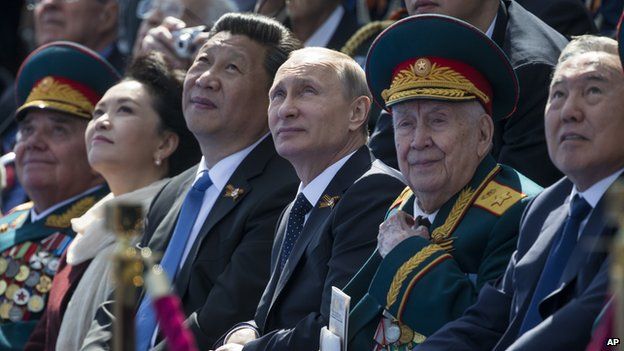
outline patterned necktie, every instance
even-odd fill
[[[291,210],[288,220],[286,234],[281,250],[279,262],[279,272],[282,271],[295,243],[303,228],[305,216],[312,208],[312,206],[303,193],[299,193]]]
[[[576,245],[579,233],[580,224],[588,214],[592,208],[581,196],[575,195],[572,201],[570,213],[566,220],[562,231],[556,236],[540,278],[537,285],[528,310],[522,325],[519,336],[520,336],[543,321],[539,312],[539,304],[544,298],[557,289],[560,280],[564,270]]]
[[[189,190],[183,203],[177,223],[160,264],[167,275],[172,283],[175,279],[182,256],[196,219],[202,205],[205,192],[212,184],[208,171],[203,171],[199,179],[198,178]],[[141,351],[148,350],[157,322],[150,298],[146,294],[143,298],[137,312],[135,321],[136,327],[136,350]]]

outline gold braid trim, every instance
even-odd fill
[[[401,265],[394,276],[387,294],[386,310],[388,309],[396,302],[402,285],[412,271],[433,254],[440,251],[444,251],[444,249],[439,246],[434,244],[430,244],[422,249],[407,261]]]
[[[362,27],[355,32],[343,46],[340,51],[345,54],[349,56],[354,56],[358,48],[367,40],[385,29],[395,22],[394,20],[385,20],[383,21],[377,21],[371,22]]]
[[[77,111],[88,114],[92,112],[95,106],[79,91],[70,85],[61,83],[52,77],[49,76],[42,79],[40,83],[34,87],[28,96],[24,104],[27,105],[32,102],[49,102],[59,104],[62,106],[71,106]]]
[[[436,228],[431,235],[432,241],[437,244],[448,248],[452,241],[449,237],[472,204],[490,181],[500,170],[500,166],[496,165],[488,174],[474,192],[469,186],[461,191],[443,225]]]
[[[407,96],[414,97],[423,95],[433,95],[439,97],[461,98],[465,99],[477,97],[487,103],[490,99],[485,93],[480,90],[469,80],[464,77],[461,73],[457,72],[449,67],[440,66],[436,63],[432,63],[430,72],[425,76],[419,75],[416,67],[416,63],[412,63],[408,69],[404,69],[395,75],[389,88],[382,91],[381,95],[386,104],[390,104],[398,100]],[[428,94],[422,88],[428,88]]]
[[[83,199],[79,201],[70,207],[65,213],[58,215],[50,215],[46,220],[45,225],[49,227],[64,228],[69,227],[71,223],[70,220],[78,217],[82,215],[90,208],[95,204],[95,197],[90,196]]]

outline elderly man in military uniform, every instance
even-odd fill
[[[24,62],[17,78],[17,94],[19,107],[17,111],[18,139],[15,149],[16,157],[16,173],[26,192],[32,201],[18,206],[0,219],[0,350],[21,350],[46,306],[47,296],[61,256],[74,236],[69,220],[81,215],[108,192],[102,178],[91,169],[87,160],[84,133],[94,107],[104,92],[118,80],[119,76],[113,67],[96,53],[80,45],[67,42],[56,42],[44,46],[32,53]]]
[[[395,201],[379,231],[377,251],[345,289],[355,303],[349,318],[349,348],[356,350],[410,350],[447,322],[456,318],[475,301],[478,292],[485,282],[501,277],[515,247],[521,213],[530,199],[541,190],[539,186],[512,168],[497,163],[490,154],[494,121],[512,114],[518,98],[518,84],[512,68],[502,51],[483,33],[465,22],[441,15],[421,15],[407,18],[396,23],[375,40],[369,53],[366,71],[369,87],[376,102],[392,113],[399,166],[409,186]]]

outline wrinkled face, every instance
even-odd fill
[[[85,137],[88,159],[91,166],[106,178],[109,173],[121,169],[139,171],[151,168],[157,156],[158,147],[161,143],[163,137],[159,130],[160,118],[153,107],[151,97],[143,84],[131,80],[122,82],[110,88],[95,107],[92,120],[88,124]]]
[[[470,23],[474,23],[473,19],[479,16],[484,0],[405,0],[407,10],[410,15],[427,14],[441,14],[461,19]]]
[[[545,113],[545,129],[549,154],[554,164],[582,190],[613,173],[624,166],[624,149],[621,143],[621,139],[624,132],[624,77],[619,59],[616,55],[604,53],[591,52],[571,57],[558,67],[554,74]]]
[[[304,158],[311,162],[331,159],[331,155],[335,154],[342,150],[349,140],[350,136],[349,132],[357,129],[349,120],[352,113],[352,99],[346,98],[345,87],[334,68],[314,58],[305,58],[298,56],[285,62],[277,72],[273,85],[269,93],[269,126],[273,136],[277,151],[283,157],[289,160]]]
[[[206,140],[228,144],[234,141],[248,145],[268,130],[266,113],[268,105],[267,94],[270,80],[263,66],[266,48],[243,35],[232,35],[228,32],[219,32],[207,41],[200,50],[186,76],[183,95],[183,110],[187,125],[201,144]]]
[[[484,142],[479,140],[479,128],[474,124],[478,117],[469,117],[465,111],[468,103],[456,103],[427,100],[411,100],[393,106],[392,111],[395,135],[395,143],[399,166],[410,187],[415,193],[430,194],[441,193],[454,194],[466,185],[472,177],[479,163],[484,150]]]
[[[72,2],[68,2],[56,0],[43,0],[34,8],[34,18],[35,38],[38,45],[44,44],[59,40],[66,40],[76,42],[89,47],[93,47],[94,33],[97,33],[102,19],[104,3],[99,0],[79,0]]]
[[[15,146],[16,160],[16,171],[20,182],[29,196],[37,192],[49,192],[51,188],[56,192],[55,199],[47,199],[52,203],[57,203],[87,190],[93,186],[94,173],[91,169],[87,161],[84,135],[88,120],[59,112],[48,110],[33,110],[28,112],[23,120],[18,123],[18,139]]]

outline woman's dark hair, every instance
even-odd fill
[[[201,152],[198,144],[192,133],[187,128],[182,109],[182,96],[184,72],[172,69],[161,54],[156,52],[152,52],[136,58],[127,69],[124,80],[136,81],[144,85],[150,95],[152,106],[160,118],[160,131],[170,131],[178,135],[179,141],[177,148],[168,159],[169,165],[168,176],[172,177],[198,163],[201,157]]]
[[[290,52],[302,47],[298,39],[283,25],[277,21],[263,15],[247,13],[227,13],[220,18],[214,25],[209,33],[209,38],[220,32],[226,31],[234,35],[243,35],[260,44],[266,48],[266,52],[264,60],[264,67],[271,84],[279,67],[288,59]]]

